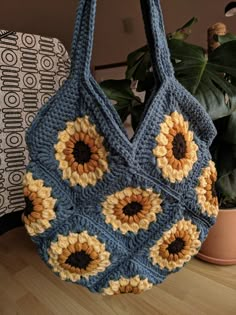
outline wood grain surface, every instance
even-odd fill
[[[18,228],[0,237],[0,315],[96,315],[214,315],[236,315],[236,266],[228,266],[224,267],[213,265],[194,259],[184,268],[179,272],[168,277],[164,283],[140,295],[126,295],[111,297],[107,297],[91,293],[86,288],[62,281],[56,276],[51,271],[41,260],[37,253],[35,246],[31,241],[23,228]]]

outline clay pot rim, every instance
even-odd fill
[[[236,211],[236,207],[234,208],[222,208],[224,209],[220,208],[219,211],[220,212],[227,212],[225,213],[234,212]]]

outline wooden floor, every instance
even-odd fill
[[[200,315],[204,314],[211,315],[236,315],[236,266],[221,267],[205,263],[195,259],[178,273],[170,276],[164,283],[141,295],[125,295],[113,297],[106,297],[91,293],[85,288],[72,284],[63,282],[49,270],[47,266],[41,261],[36,252],[34,245],[26,234],[24,228],[19,228],[0,237],[0,315],[87,315],[93,314],[100,315],[178,315]]]

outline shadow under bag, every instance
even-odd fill
[[[23,218],[26,228],[32,239],[37,245],[39,254],[45,262],[62,280],[75,282],[86,287],[91,291],[107,295],[113,295],[121,293],[141,293],[160,283],[170,274],[177,271],[198,252],[211,227],[215,222],[218,211],[218,205],[214,187],[216,179],[216,171],[209,152],[209,147],[216,133],[213,123],[205,111],[198,102],[175,78],[166,39],[159,0],[141,0],[141,4],[147,37],[151,53],[156,85],[144,111],[141,122],[132,139],[129,139],[117,112],[91,74],[90,67],[94,30],[96,6],[96,0],[81,0],[78,9],[71,54],[72,66],[69,78],[59,90],[41,109],[28,131],[26,138],[31,160],[27,168],[27,173],[24,179],[24,193],[27,205]]]

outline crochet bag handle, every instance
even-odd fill
[[[151,54],[154,74],[157,80],[162,82],[174,75],[174,70],[170,59],[170,55],[167,43],[163,19],[160,3],[160,0],[140,0],[145,28],[147,38]],[[90,67],[92,55],[95,21],[97,0],[80,0],[78,8],[72,44],[71,57],[72,62],[71,75],[77,79],[79,79],[83,76],[89,78],[90,74]]]

